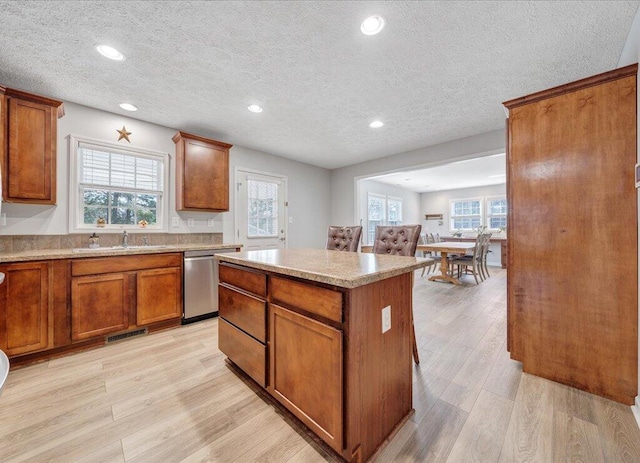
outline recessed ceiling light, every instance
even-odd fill
[[[135,105],[128,103],[122,103],[118,105],[123,109],[129,111],[137,111],[138,109]]]
[[[363,34],[368,35],[374,35],[380,32],[384,28],[385,22],[382,16],[374,15],[367,18],[362,22],[361,26],[361,30]]]
[[[125,56],[114,48],[106,45],[98,45],[94,48],[103,56],[112,60],[121,61],[125,61]]]
[[[263,108],[260,106],[255,104],[251,104],[253,105],[248,106],[248,110],[254,113],[259,113],[263,111]]]
[[[379,128],[383,126],[384,125],[383,122],[379,121],[374,121],[369,124],[369,126],[372,128]]]

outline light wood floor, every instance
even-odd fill
[[[11,371],[4,394],[0,397],[0,462],[10,462],[235,462],[310,462],[337,461],[286,416],[254,392],[254,388],[231,371],[217,347],[217,320],[211,320],[126,341],[102,348]],[[522,373],[518,363],[510,360],[505,345],[505,271],[493,269],[493,277],[476,287],[471,276],[461,288],[415,276],[414,307],[421,362],[414,370],[414,406],[416,411],[377,458],[376,462],[566,462],[640,462],[640,433],[630,408],[574,389]]]

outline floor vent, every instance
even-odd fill
[[[113,335],[105,337],[105,344],[109,344],[115,342],[132,337],[144,335],[148,334],[148,328],[140,329]]]

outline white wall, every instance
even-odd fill
[[[175,145],[171,139],[178,130],[148,123],[127,117],[71,103],[65,103],[65,116],[58,120],[57,141],[57,206],[25,205],[2,203],[2,213],[6,213],[6,226],[0,227],[0,235],[45,234],[65,234],[69,232],[68,222],[69,150],[68,135],[70,134],[122,144],[129,145],[124,139],[117,143],[118,134],[116,130],[126,126],[132,146],[169,153],[171,160],[170,172],[169,217],[180,217],[180,226],[168,228],[171,233],[200,233],[223,232],[223,242],[234,243],[234,213],[233,208],[234,188],[230,188],[230,211],[222,213],[188,212],[175,212]],[[239,146],[230,149],[230,182],[233,183],[234,166],[248,167],[288,176],[289,215],[294,219],[289,228],[289,247],[323,247],[326,237],[326,228],[329,223],[330,173],[327,169],[312,166]],[[195,218],[194,227],[187,227],[187,218]],[[214,227],[207,227],[207,219],[214,218]]]
[[[378,174],[396,172],[414,168],[439,165],[456,160],[470,159],[484,155],[503,153],[505,149],[505,133],[502,129],[444,143],[349,166],[331,171],[331,222],[338,224],[352,223],[356,218],[356,179],[368,177]]]
[[[230,165],[231,173],[230,182],[234,184],[234,170],[236,166],[288,176],[288,201],[289,205],[287,214],[293,222],[288,224],[288,248],[325,248],[327,236],[327,228],[330,224],[330,171],[325,169],[252,150],[247,148],[234,146],[231,150]],[[228,219],[224,221],[224,238],[233,241],[234,224],[231,210]],[[236,189],[232,187],[230,191],[230,203],[234,204]]]
[[[374,180],[362,179],[357,182],[359,205],[359,215],[358,220],[362,219],[363,231],[362,243],[372,244],[367,242],[367,231],[366,227],[367,217],[367,197],[368,193],[372,193],[402,198],[403,202],[402,213],[402,222],[405,224],[421,224],[420,201],[420,194],[406,189],[383,183]],[[355,220],[349,223],[358,224]],[[345,222],[344,225],[349,225]]]

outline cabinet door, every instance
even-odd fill
[[[508,318],[510,331],[509,341],[512,357],[523,362],[523,371],[572,386],[631,405],[638,392],[638,257],[637,196],[633,168],[637,155],[636,130],[636,69],[632,76],[611,80],[611,74],[600,76],[602,83],[588,86],[510,109],[509,128],[508,176],[509,212]]]
[[[78,341],[127,329],[129,324],[129,312],[131,305],[131,299],[129,279],[130,275],[123,273],[114,273],[98,275],[77,277],[72,278],[71,296],[72,328],[72,341]]]
[[[5,273],[5,281],[0,287],[0,348],[6,352],[9,356],[23,354],[40,350],[47,348],[49,339],[48,288],[49,263],[33,263],[13,264],[0,267],[0,271]]]
[[[182,314],[182,285],[180,268],[172,267],[170,268],[158,269],[139,271],[137,274],[137,325],[139,326],[170,319],[180,318]]]
[[[52,106],[14,98],[9,98],[8,125],[8,157],[6,166],[7,190],[4,194],[4,200],[11,202],[24,202],[44,204],[56,204],[56,161],[55,157],[56,149],[56,110]]]
[[[271,394],[334,449],[341,453],[343,438],[343,367],[342,332],[324,324],[276,305],[269,304],[270,322],[269,326],[270,342],[270,382],[268,389]]]
[[[177,183],[182,186],[182,194],[178,199],[177,210],[192,210],[229,211],[229,180],[228,151],[227,147],[192,139],[185,138],[179,143],[182,143],[182,156],[178,156],[178,161],[182,170],[182,174]]]

